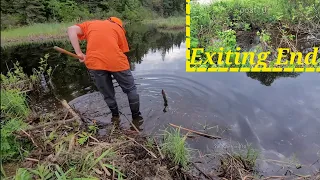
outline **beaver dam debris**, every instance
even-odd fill
[[[167,112],[166,108],[168,107],[168,103],[166,94],[164,90],[163,91],[163,88],[161,92],[163,97],[164,103],[164,107],[163,112]]]

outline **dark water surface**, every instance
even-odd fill
[[[128,38],[132,51],[129,56],[133,72],[141,99],[141,107],[144,119],[139,128],[149,133],[161,131],[170,123],[201,131],[205,129],[207,133],[219,135],[223,137],[221,141],[202,138],[190,139],[191,146],[209,153],[214,149],[230,147],[230,142],[251,143],[262,152],[263,158],[274,159],[286,161],[291,156],[295,155],[301,164],[306,165],[303,170],[313,170],[320,167],[319,163],[309,166],[320,157],[320,73],[304,73],[300,74],[286,73],[185,73],[185,55],[184,32],[171,34],[159,32],[155,29],[146,28],[135,31],[129,31]],[[5,71],[5,62],[19,60],[26,71],[31,72],[31,67],[36,67],[40,57],[50,52],[49,65],[56,67],[53,78],[54,92],[60,98],[70,101],[85,94],[93,92],[94,88],[87,73],[86,68],[76,60],[71,59],[52,50],[53,45],[57,45],[72,51],[70,44],[53,43],[55,44],[35,44],[24,46],[7,48],[2,54],[2,71]],[[121,110],[126,114],[130,113],[127,101],[118,86],[117,93],[122,94],[120,102]],[[163,112],[163,101],[161,93],[162,88],[166,92],[168,99],[168,105],[167,112]],[[128,123],[125,119],[121,119],[123,123]],[[106,106],[105,111],[109,111]]]

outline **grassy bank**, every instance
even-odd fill
[[[67,36],[66,31],[67,27],[76,23],[77,22],[70,22],[68,23],[50,23],[34,24],[29,26],[25,26],[17,28],[1,31],[1,44],[3,47],[22,43],[43,42],[48,41],[61,40],[66,39]],[[162,18],[151,20],[146,20],[139,23],[146,25],[152,25],[162,30],[168,30],[172,31],[177,30],[184,30],[185,24],[185,17],[171,17],[167,18]]]
[[[83,123],[78,115],[74,111],[70,110],[68,105],[62,101],[61,108],[53,112],[43,114],[35,111],[32,107],[37,105],[32,102],[33,93],[38,92],[42,93],[41,87],[36,86],[41,82],[41,74],[46,79],[50,78],[51,72],[51,68],[46,65],[47,56],[41,60],[39,69],[34,69],[34,74],[30,76],[25,75],[22,68],[18,64],[10,71],[5,75],[1,73],[1,175],[1,179],[23,179],[27,180],[32,179],[77,179],[81,178],[94,179],[102,179],[114,177],[118,179],[126,179],[126,177],[133,179],[139,179],[143,177],[156,177],[164,179],[180,179],[184,176],[191,176],[184,172],[189,167],[190,158],[184,136],[173,129],[168,129],[163,139],[145,135],[138,132],[121,128],[113,124],[102,127],[94,122],[90,123]],[[107,130],[107,134],[101,135],[98,133],[99,128]]]
[[[159,28],[164,29],[172,30],[173,29],[184,29],[185,27],[185,16],[181,16],[183,17],[176,17],[164,18],[160,18],[152,20],[147,20],[143,21],[143,24],[152,25],[154,25]]]

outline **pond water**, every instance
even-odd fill
[[[295,155],[301,164],[306,165],[301,171],[313,170],[320,167],[319,163],[312,164],[320,157],[320,73],[303,73],[299,74],[291,73],[185,73],[185,32],[168,33],[160,32],[154,28],[139,28],[128,30],[128,38],[132,51],[129,55],[133,72],[141,99],[141,108],[144,119],[139,128],[147,133],[158,132],[166,127],[171,123],[188,128],[221,136],[224,140],[215,140],[203,138],[188,139],[191,147],[203,150],[206,154],[215,149],[231,147],[229,145],[238,142],[243,144],[250,143],[255,147],[262,151],[262,155],[266,158],[281,160]],[[52,47],[57,45],[72,52],[72,48],[68,42],[56,42],[52,43],[21,45],[2,49],[1,62],[2,73],[6,70],[6,65],[18,60],[26,72],[31,73],[31,69],[38,66],[39,59],[47,53],[51,53],[48,61],[49,65],[55,68],[53,77],[54,93],[57,97],[71,101],[86,94],[94,93],[95,89],[88,75],[85,67],[76,60],[54,51]],[[122,94],[120,101],[121,111],[126,114],[130,113],[127,100],[117,86],[117,94]],[[162,88],[166,93],[169,105],[166,112],[163,111],[164,106],[161,92]],[[125,119],[121,119],[124,124],[128,123]]]

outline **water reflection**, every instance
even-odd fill
[[[141,98],[141,106],[144,122],[139,122],[135,125],[147,132],[153,132],[164,129],[168,123],[172,123],[193,129],[202,130],[206,127],[215,127],[207,130],[208,133],[220,134],[223,138],[246,144],[248,142],[261,149],[264,157],[283,160],[282,157],[289,157],[295,154],[302,164],[309,164],[313,162],[320,147],[319,133],[320,125],[320,91],[319,73],[306,73],[302,74],[290,73],[185,73],[185,55],[184,32],[171,34],[160,32],[156,29],[151,27],[133,27],[127,31],[131,51],[128,55]],[[33,44],[26,46],[18,46],[2,50],[2,72],[6,70],[6,63],[10,66],[10,60],[19,60],[24,69],[31,73],[31,67],[37,67],[40,59],[46,53],[50,53],[49,64],[55,68],[53,80],[56,87],[55,91],[56,95],[69,101],[94,90],[84,65],[75,60],[56,52],[51,48],[55,45],[63,47],[68,50],[73,51],[69,43],[62,44],[60,43],[48,44]],[[218,147],[215,141],[202,138],[198,138],[190,141],[192,147],[210,151]],[[129,113],[130,111],[127,101],[120,88],[116,88],[120,107],[123,113]],[[168,100],[168,107],[166,112],[163,111],[163,101],[161,93],[162,88],[166,92]],[[97,101],[87,96],[87,101],[92,103],[87,105],[97,112]],[[106,105],[102,101],[101,109],[105,109]],[[128,123],[124,118],[119,123]],[[95,115],[102,117],[104,113]]]
[[[54,76],[52,80],[56,88],[54,92],[57,96],[67,100],[71,100],[95,89],[85,66],[77,61],[77,60],[52,50],[53,46],[59,46],[69,51],[74,52],[70,42],[55,42],[53,43],[50,42],[46,43],[35,43],[4,48],[1,48],[1,72],[6,73],[7,70],[13,67],[14,62],[18,61],[26,73],[31,74],[33,69],[39,66],[40,58],[49,53],[50,56],[47,63],[54,68]],[[174,46],[179,47],[181,43],[185,41],[185,32],[176,32],[170,33],[162,32],[151,26],[134,25],[127,28],[127,35],[130,51],[127,55],[130,62],[131,69],[135,70],[136,64],[141,64],[144,58],[143,57],[150,52],[160,53],[163,60],[165,58],[165,54]],[[81,43],[81,47],[84,51],[86,43]]]
[[[288,77],[295,78],[299,76],[301,74],[299,73],[289,73],[284,72],[266,73],[265,72],[261,73],[247,72],[249,73],[246,73],[249,78],[255,79],[261,82],[261,84],[265,85],[266,86],[271,86],[272,84],[276,79]]]

